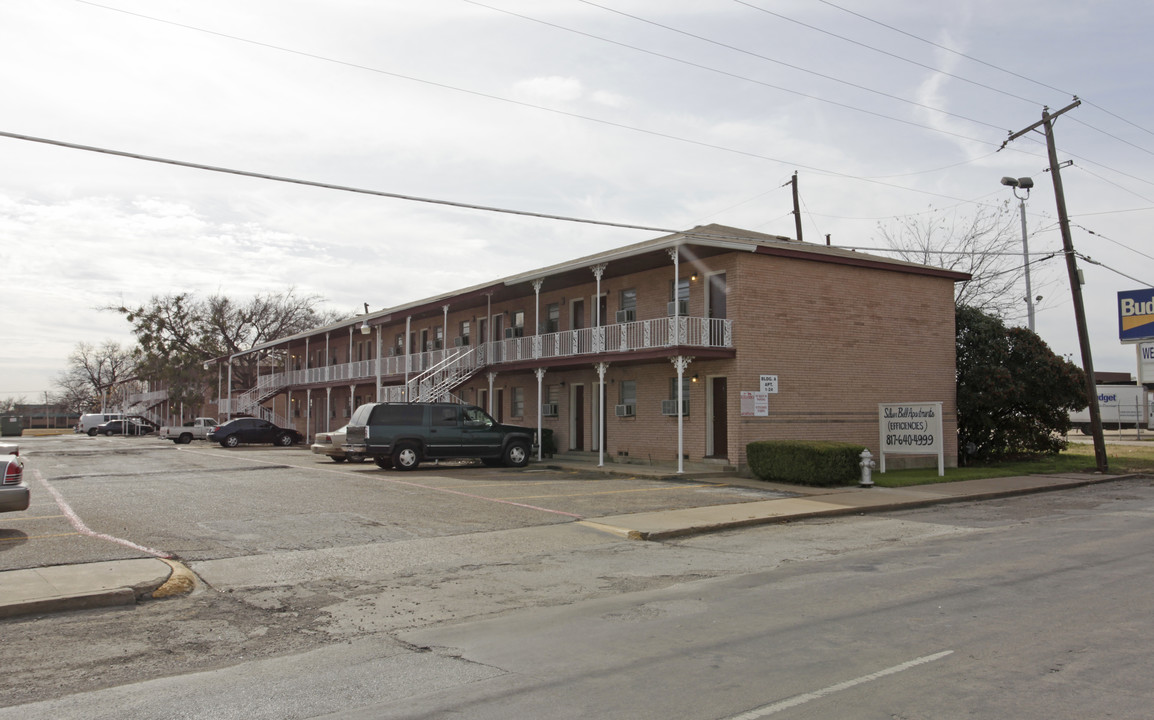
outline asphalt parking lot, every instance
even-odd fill
[[[781,493],[728,483],[724,478],[657,478],[629,472],[628,466],[568,468],[545,461],[517,470],[456,463],[427,464],[412,472],[378,469],[373,463],[338,464],[303,447],[246,446],[230,450],[201,442],[181,447],[155,438],[64,436],[19,439],[34,500],[27,511],[0,516],[0,571],[50,565],[94,562],[161,554],[193,561],[294,550],[365,546],[377,543],[572,522],[605,516],[738,503],[784,497]]]

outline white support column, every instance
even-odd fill
[[[331,371],[330,366],[330,332],[326,332],[325,339],[324,375],[324,380],[326,381],[330,380],[330,375]]]
[[[306,442],[308,442],[312,433],[312,400],[311,396],[312,390],[310,387],[306,392],[306,406],[305,419],[306,417],[305,434]]]
[[[684,447],[683,431],[684,417],[682,410],[684,405],[683,388],[683,379],[685,370],[694,358],[679,355],[670,359],[677,371],[677,404],[678,426],[678,474],[683,473]]]
[[[608,367],[608,363],[601,362],[595,366],[597,370],[599,379],[599,406],[596,414],[598,426],[599,440],[598,439],[599,455],[598,467],[604,466],[605,438],[605,430],[604,426],[605,410],[605,374]]]
[[[228,410],[226,420],[231,420],[233,407],[232,402],[232,397],[233,377],[232,368],[233,356],[230,355],[228,359],[228,384],[227,388],[228,404]],[[102,411],[103,409],[103,401],[102,403]]]
[[[411,368],[411,349],[410,345],[411,329],[411,316],[406,316],[406,322],[405,339],[404,343],[405,351],[405,374],[404,401],[408,402],[408,387]]]
[[[594,343],[593,352],[604,352],[604,337],[602,328],[603,320],[600,315],[601,280],[607,265],[603,263],[590,267],[596,278],[596,286],[594,302],[594,322],[593,341]]]
[[[350,384],[349,387],[350,391],[349,404],[349,416],[351,420],[352,415],[355,410],[355,384]]]
[[[537,426],[538,448],[538,454],[537,458],[539,462],[542,460],[543,446],[543,417],[542,408],[543,396],[542,391],[543,379],[546,373],[546,368],[537,368],[534,370],[537,380]]]
[[[304,358],[305,382],[307,383],[311,381],[308,371],[310,367],[310,358],[309,339],[306,335],[305,355]]]
[[[443,307],[443,330],[442,345],[443,355],[447,357],[448,350],[450,346],[449,340],[448,319],[448,315],[450,307],[447,303]]]
[[[539,337],[541,325],[539,320],[540,300],[540,293],[543,283],[543,279],[537,279],[532,282],[532,286],[535,292],[535,331],[533,334],[534,338],[532,348],[532,354],[534,358],[540,357],[540,341]]]
[[[494,383],[498,373],[494,372],[487,373],[488,383],[488,398],[486,411],[492,416],[493,412]]]
[[[324,427],[326,431],[331,430],[331,421],[330,419],[332,415],[331,410],[331,397],[332,387],[330,386],[325,388],[326,392],[325,417]]]

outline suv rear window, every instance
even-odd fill
[[[405,426],[424,425],[425,406],[418,405],[381,404],[374,408],[367,424],[373,426]]]

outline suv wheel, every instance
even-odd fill
[[[239,440],[238,436],[234,434],[227,437],[221,443],[222,446],[232,448],[239,446]]]
[[[510,467],[523,467],[528,464],[529,456],[529,447],[525,442],[521,441],[510,442],[505,451],[504,456],[505,464]]]
[[[409,442],[405,442],[398,445],[394,450],[392,458],[393,467],[399,470],[412,470],[419,466],[420,460],[420,456],[417,446]]]
[[[275,444],[286,447],[291,446],[294,442],[293,436],[288,433],[283,433],[277,437],[275,443]]]

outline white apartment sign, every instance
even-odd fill
[[[741,417],[767,417],[769,414],[769,393],[763,392],[741,391],[740,395]]]
[[[760,375],[760,392],[765,393],[774,394],[778,393],[778,375]]]
[[[879,416],[880,472],[886,473],[886,454],[905,455],[937,455],[939,476],[944,476],[944,448],[942,424],[942,402],[929,402],[925,403],[879,403]]]

